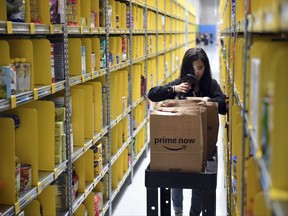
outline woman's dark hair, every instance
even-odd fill
[[[210,89],[212,78],[210,65],[209,60],[205,51],[201,48],[191,48],[186,51],[186,52],[183,58],[181,68],[180,75],[179,79],[184,77],[189,73],[195,76],[195,71],[193,67],[193,62],[199,59],[204,63],[204,67],[205,67],[203,76],[200,81],[199,86],[201,93],[206,92],[208,93]]]

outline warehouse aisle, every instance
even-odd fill
[[[148,152],[147,157],[143,156],[136,167],[132,184],[125,183],[123,190],[120,194],[118,194],[113,203],[113,216],[146,216],[146,188],[144,183],[145,179],[145,170],[150,160]],[[217,146],[218,144],[218,177],[217,181],[216,204],[216,216],[226,216],[226,191],[224,183],[224,161],[222,139],[223,130],[222,129],[222,125],[220,125],[219,136]],[[210,65],[212,70],[212,77],[219,81],[219,58],[217,46],[213,45],[203,46],[208,55],[210,61]],[[183,204],[184,208],[184,216],[188,216],[190,207],[191,195],[191,190],[185,188],[184,193],[184,200]],[[170,215],[174,215],[173,213]]]

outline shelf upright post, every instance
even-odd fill
[[[69,215],[73,215],[73,211],[72,190],[72,178],[73,172],[72,159],[71,138],[72,140],[71,127],[71,120],[72,116],[71,101],[70,89],[69,80],[69,71],[68,50],[68,37],[67,16],[67,1],[65,0],[64,5],[65,3],[65,17],[66,15],[65,23],[63,27],[63,32],[62,37],[64,49],[64,62],[65,84],[65,103],[66,111],[65,115],[66,121],[65,120],[66,128],[66,145],[67,161],[68,159],[67,166],[67,197],[68,209]]]
[[[233,203],[231,202],[232,178],[232,171],[233,161],[232,156],[233,158],[232,151],[232,145],[234,145],[232,142],[232,130],[229,130],[229,154],[228,158],[229,162],[228,170],[229,178],[229,196],[227,200],[228,200],[229,213],[231,214],[231,211]],[[229,38],[236,37],[235,36],[235,29],[234,27],[236,14],[236,0],[232,0],[231,3],[231,9],[230,7],[231,13],[231,23],[229,27]],[[232,98],[229,98],[229,103],[234,104],[235,98],[234,91],[235,93],[235,72],[234,65],[229,65],[229,72],[228,70],[229,75],[232,79],[230,84],[232,85]],[[235,52],[233,48],[231,54],[231,44],[229,41],[228,46],[228,50],[227,59],[228,61],[226,63],[227,65],[229,61],[232,55],[234,58],[235,56]],[[232,117],[232,110],[231,110],[229,115],[229,125],[233,126],[232,125],[233,118]],[[227,7],[228,3],[229,0],[227,0],[224,12],[225,14],[225,10],[229,10],[228,5]],[[233,17],[233,9],[235,13],[234,15],[235,17]],[[235,38],[234,38],[233,42],[235,45]],[[234,62],[235,58],[233,60],[232,64],[234,64]],[[231,25],[233,26],[233,32],[232,30]]]
[[[156,29],[156,85],[157,85],[161,84],[158,82],[162,81],[158,79],[158,69],[159,61],[158,63],[159,57],[158,59],[159,55],[158,45],[159,41],[158,22],[158,0],[154,0],[156,1],[156,27],[155,25]]]
[[[144,15],[144,24],[145,36],[144,40],[145,46],[144,44],[145,50],[145,59],[144,72],[146,80],[148,79],[148,38],[147,23],[148,17],[147,4],[147,0],[145,0]],[[148,98],[145,91],[145,103],[146,119],[148,119],[150,115],[150,111],[148,105]],[[148,137],[148,132],[149,130],[148,123],[146,123],[146,138],[145,142],[146,144],[150,142],[147,141],[150,141],[150,137]],[[149,145],[146,145],[145,150],[145,155],[147,158],[147,156],[149,152]],[[146,81],[146,92],[149,88]]]
[[[110,77],[109,56],[109,33],[111,26],[111,21],[109,15],[109,0],[101,0],[106,2],[104,2],[105,20],[105,24],[106,28],[105,35],[106,45],[105,49],[106,61],[106,72],[107,70],[106,77],[106,90],[107,110],[107,121],[108,129],[107,133],[108,137],[108,156],[109,160],[108,181],[108,198],[109,202],[108,215],[112,215],[112,204],[111,200],[112,196],[112,177],[111,148],[112,143],[111,138],[112,140],[111,133],[111,119],[110,110],[111,112],[110,105],[110,85],[111,85],[110,81]]]
[[[171,48],[172,38],[172,21],[173,23],[172,18],[173,20],[172,16],[170,16],[170,20],[169,33],[170,37],[169,38],[169,45],[170,59],[170,63],[169,61],[170,67],[170,75],[172,76],[174,73],[174,68],[172,67],[173,57]],[[173,14],[172,13],[172,0],[169,1],[170,7],[169,15]],[[166,43],[167,45],[167,40]],[[175,61],[175,58],[174,59]]]
[[[165,83],[167,83],[167,78],[169,77],[168,73],[168,69],[166,61],[167,60],[166,57],[166,17],[167,19],[166,14],[166,3],[168,2],[164,1],[164,7],[165,11],[164,18],[164,27],[165,25],[164,32],[164,64],[165,76],[164,74],[165,79]]]
[[[188,2],[186,2],[185,15],[185,50],[188,50],[189,46],[188,39],[189,41],[189,13],[188,6]]]
[[[133,43],[132,38],[133,40],[132,33],[133,28],[132,11],[132,1],[130,0],[129,3],[129,21],[128,19],[129,27],[129,51],[128,49],[129,55],[129,62],[130,60],[129,69],[128,81],[129,101],[129,106],[131,107],[130,118],[130,123],[129,121],[130,127],[130,135],[131,139],[130,148],[130,162],[129,166],[131,167],[130,182],[131,183],[133,182],[134,172],[133,168],[134,152],[133,144],[134,140],[133,133],[133,101],[132,94],[133,88],[132,84],[133,76],[133,62],[132,49]]]
[[[248,47],[248,41],[249,37],[248,32],[248,17],[250,1],[246,0],[245,3],[245,14],[244,21],[245,19],[244,34],[244,61],[243,76],[244,74],[243,81],[243,89],[244,93],[242,115],[243,120],[242,139],[242,163],[241,184],[242,193],[241,202],[242,203],[241,210],[241,215],[244,216],[245,214],[244,209],[245,211],[245,202],[246,200],[244,194],[245,196],[245,165],[246,157],[245,159],[246,146],[245,141],[247,136],[246,129],[246,124],[247,124],[245,116],[246,114],[246,106],[247,100],[246,102],[247,96],[246,98],[247,90],[246,91],[247,83],[247,67]]]

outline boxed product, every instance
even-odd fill
[[[82,74],[86,74],[86,47],[85,46],[81,46],[81,62]]]
[[[55,160],[54,158],[55,164],[58,164],[62,163],[63,159],[62,158],[62,148],[63,144],[62,141],[62,137],[60,136],[55,136]]]
[[[7,19],[8,21],[17,22],[24,22],[25,20],[25,13],[26,5],[25,1],[21,0],[6,0],[7,15]]]
[[[202,119],[200,110],[186,111],[185,110],[169,112],[170,111],[162,111],[152,110],[150,117],[150,144],[151,150],[150,152],[151,156],[150,169],[157,171],[166,171],[181,172],[185,171],[192,172],[198,172],[202,171],[203,141],[203,136]]]
[[[56,136],[59,137],[63,134],[65,133],[64,127],[64,123],[61,121],[57,122],[55,122],[55,138]]]
[[[65,69],[64,60],[64,47],[62,42],[52,40],[51,43],[51,47],[53,47],[54,61],[54,73],[55,79],[56,81],[60,81],[65,79],[65,72],[64,67]]]
[[[101,192],[95,192],[94,201],[95,208],[95,212],[99,212],[98,213],[102,211],[103,207],[103,193]]]
[[[63,161],[67,160],[66,144],[66,134],[64,134],[60,137],[62,137],[62,159]],[[73,152],[73,147],[72,145],[71,151]]]
[[[10,98],[12,94],[15,94],[16,92],[16,72],[9,66],[0,66],[0,98]]]
[[[56,208],[56,210],[64,208],[63,209],[69,208],[68,207],[68,198],[67,200],[68,192],[68,186],[67,184],[68,180],[68,176],[66,172],[66,171],[62,173],[58,176],[58,178],[54,181],[53,185],[55,189]]]
[[[31,89],[31,67],[30,63],[26,62],[26,59],[24,58],[18,59],[20,58],[16,58],[15,60],[15,64],[17,79],[17,92],[23,92],[30,91]]]
[[[60,107],[56,107],[55,110],[55,121],[63,121],[64,123],[65,119],[65,108],[63,107],[58,108]]]
[[[101,174],[103,168],[102,157],[100,157],[96,159],[94,157],[94,174],[97,175]]]
[[[103,136],[101,140],[102,144],[102,161],[103,165],[107,164],[109,162],[108,151],[108,138],[109,137],[105,136],[104,137]]]

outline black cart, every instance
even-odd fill
[[[151,171],[149,164],[145,172],[145,184],[147,191],[147,216],[158,216],[158,188],[160,188],[160,216],[171,216],[171,198],[170,189],[173,188],[196,189],[202,189],[202,215],[205,216],[216,215],[216,196],[217,174],[217,157],[207,162],[207,167],[205,172],[196,173],[186,172],[173,172],[155,171]]]

